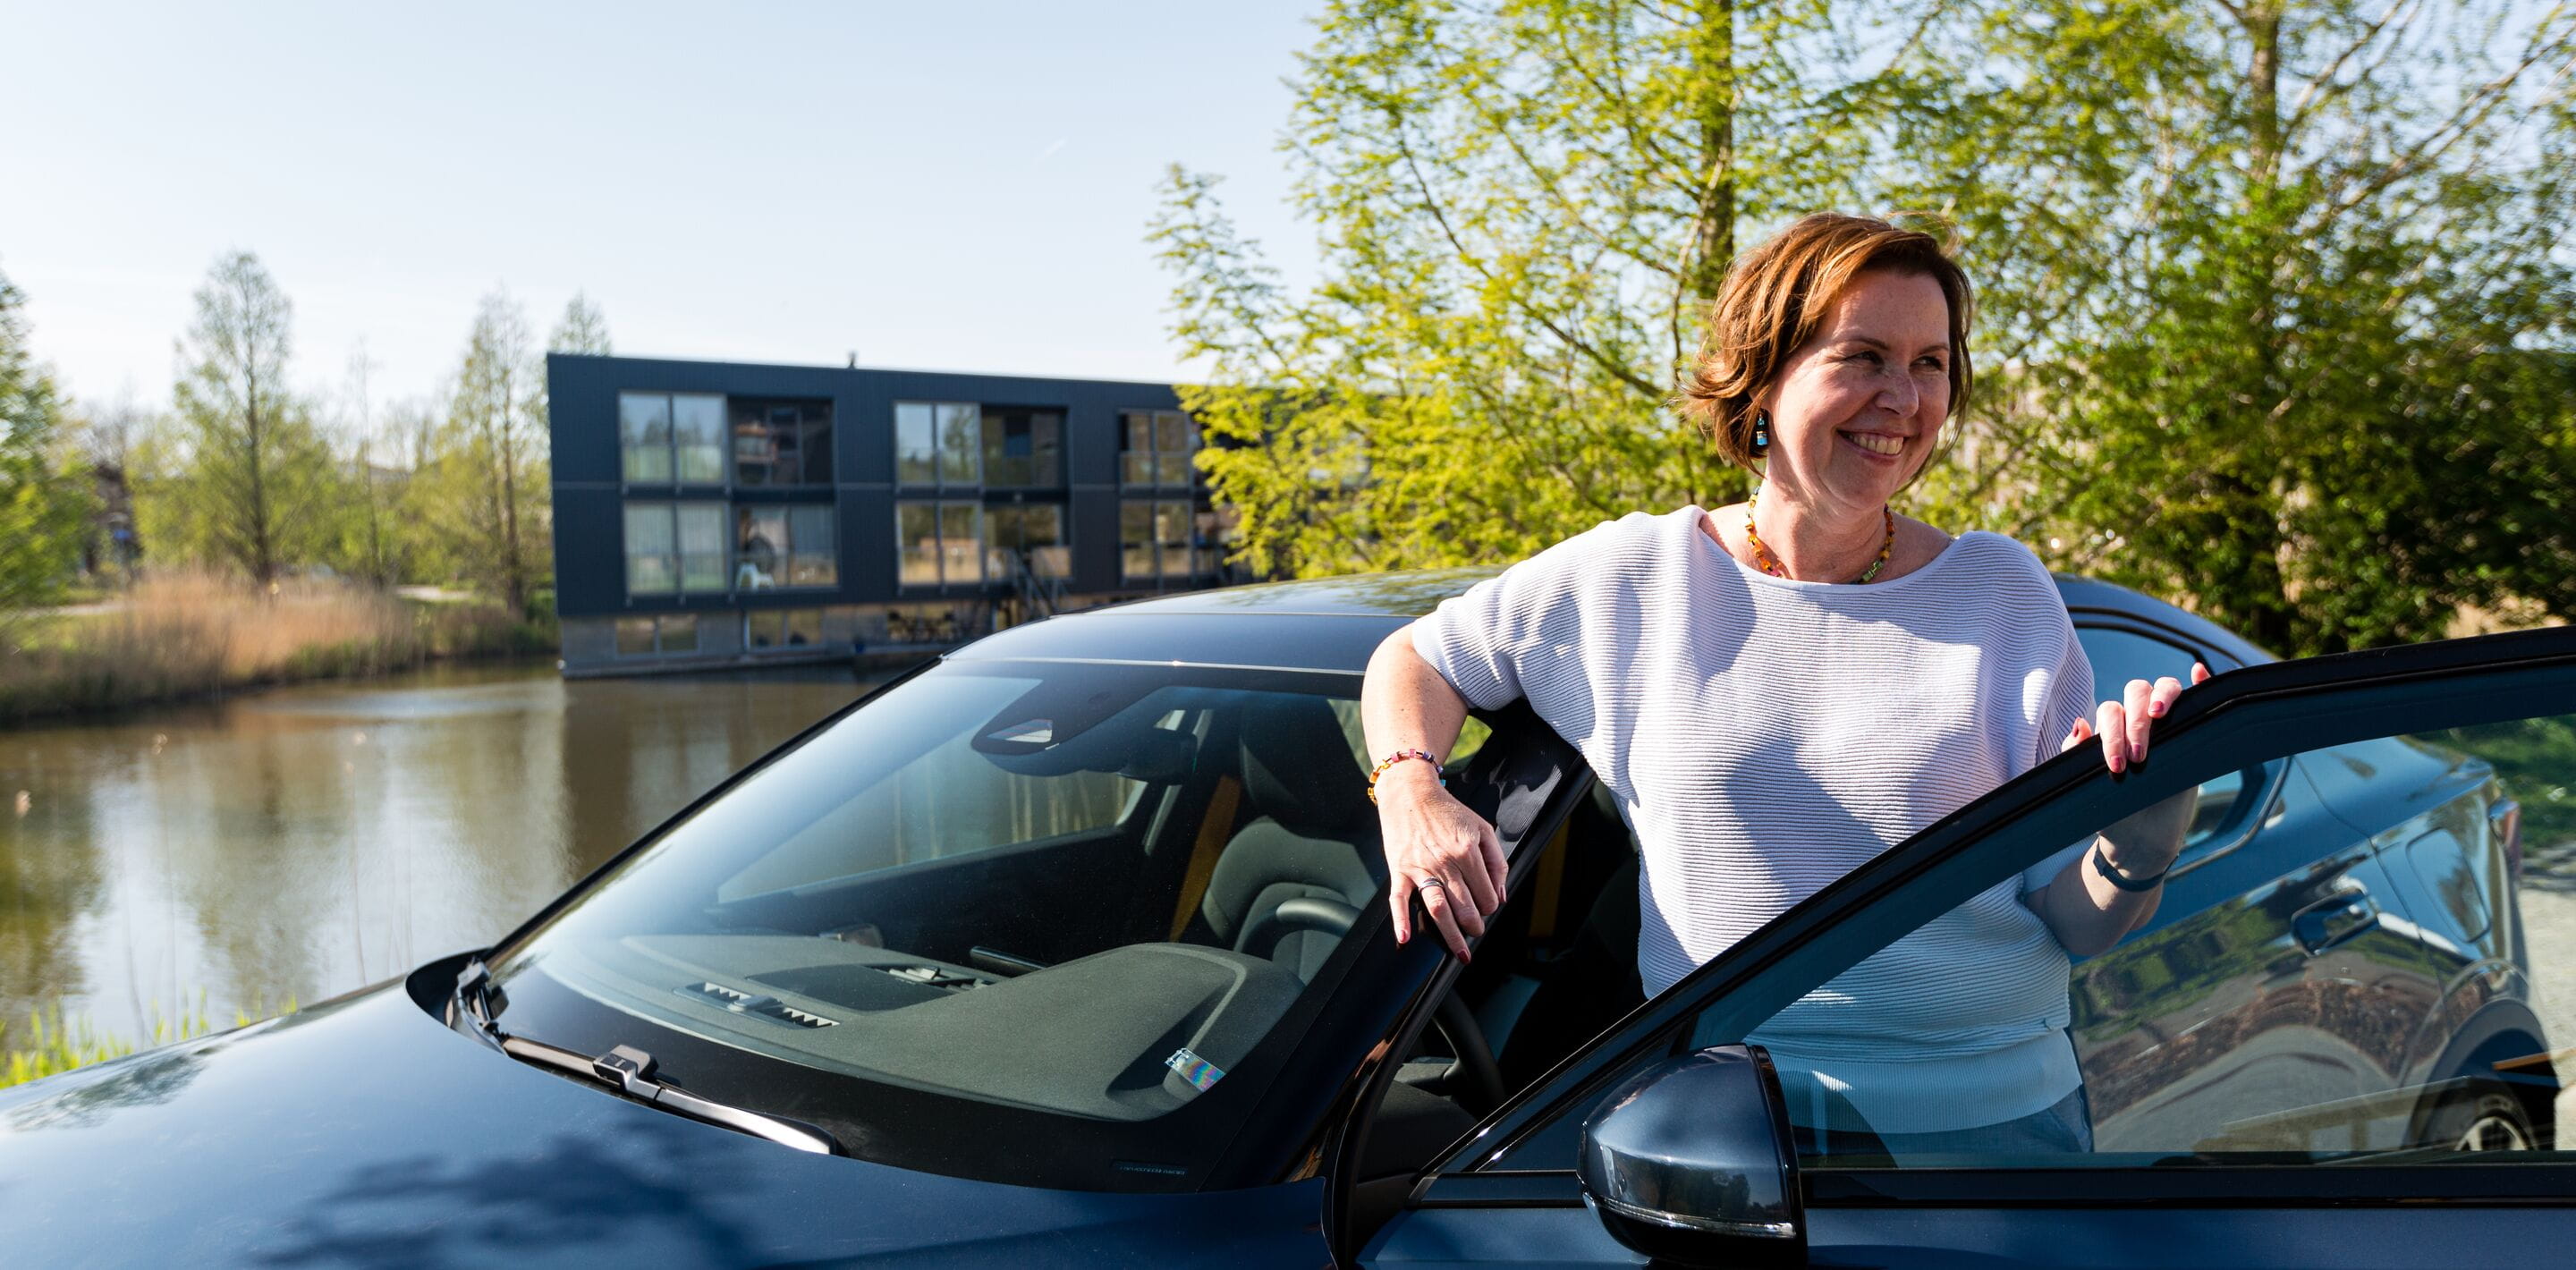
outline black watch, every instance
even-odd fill
[[[2122,874],[2102,853],[2102,840],[2098,837],[2088,854],[2096,871],[2119,889],[2128,892],[2142,892],[2154,889],[2162,884],[2171,866],[2151,877],[2143,879],[2132,879]]]

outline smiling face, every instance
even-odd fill
[[[1870,270],[1857,274],[1836,298],[1809,340],[1789,355],[1773,385],[1757,398],[1772,420],[1764,482],[1823,513],[1875,513],[1929,460],[1950,407],[1950,309],[1940,283],[1926,274]]]

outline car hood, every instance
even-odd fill
[[[509,1059],[444,1025],[424,1009],[461,958],[416,971],[418,995],[395,983],[238,1031],[177,1044],[0,1092],[0,1248],[14,1265],[243,1265],[426,1267],[508,1264],[726,1267],[779,1265],[1000,1266],[1198,1262],[1312,1267],[1329,1259],[1317,1227],[1322,1193],[1316,1181],[1228,1192],[1159,1196],[1035,1190],[913,1172],[846,1158],[813,1155],[674,1115]]]

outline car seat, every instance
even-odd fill
[[[1593,901],[1570,942],[1530,969],[1539,981],[1508,1029],[1498,1057],[1506,1089],[1517,1089],[1540,1076],[1576,1046],[1613,1023],[1644,1000],[1635,958],[1640,926],[1639,863],[1630,834],[1604,786],[1594,784],[1589,808],[1577,809],[1572,850],[1587,877],[1580,885],[1590,890]]]
[[[1309,981],[1340,942],[1332,917],[1349,920],[1377,900],[1385,872],[1375,807],[1367,797],[1367,780],[1328,701],[1316,696],[1262,693],[1247,696],[1237,729],[1240,773],[1252,818],[1228,839],[1210,877],[1199,914],[1208,942],[1272,960]]]

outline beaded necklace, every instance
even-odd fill
[[[1765,573],[1788,580],[1791,576],[1770,555],[1754,528],[1753,512],[1758,503],[1759,490],[1758,485],[1748,503],[1746,534],[1754,552],[1756,563]],[[1852,584],[1867,584],[1875,578],[1891,557],[1895,538],[1895,523],[1891,509],[1882,508],[1885,519],[1885,539],[1876,558]]]

